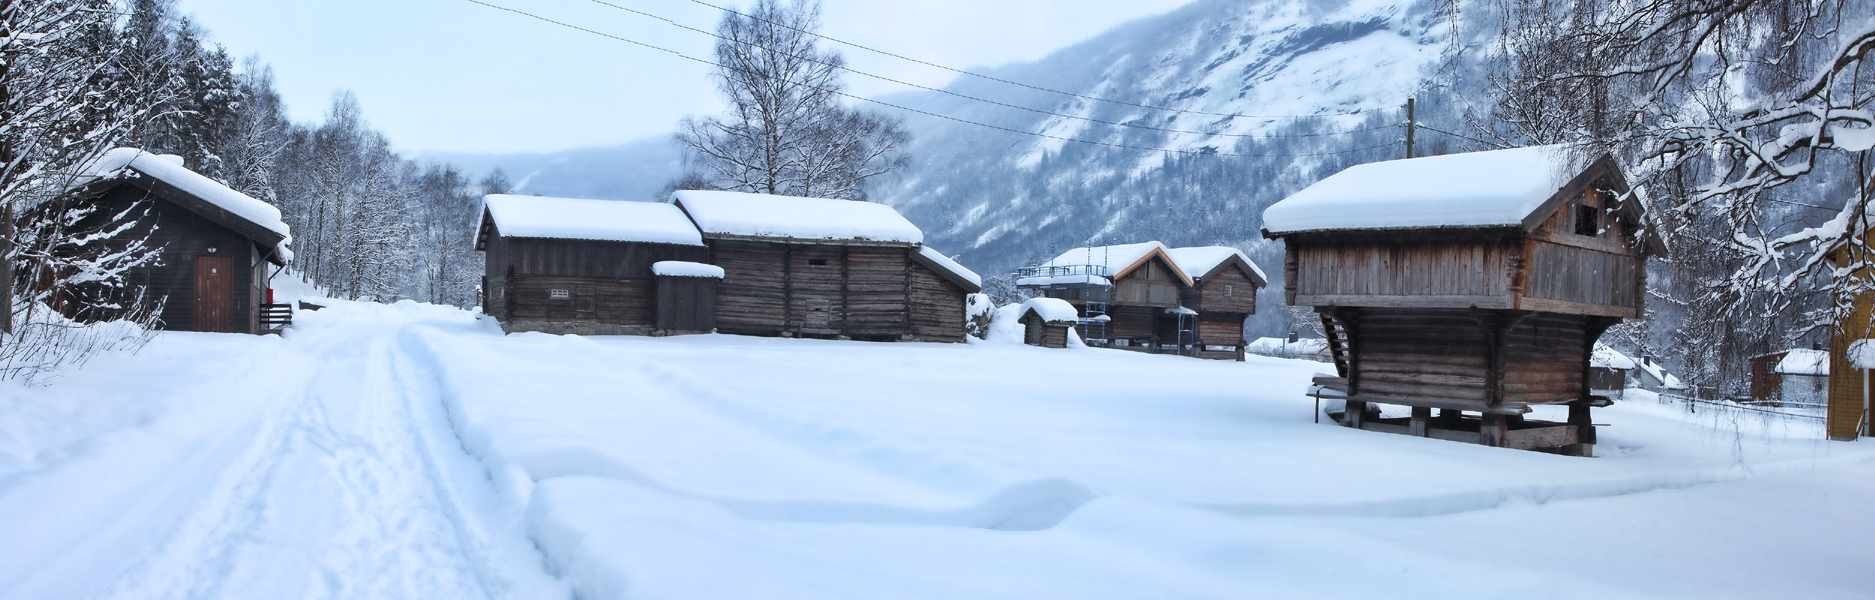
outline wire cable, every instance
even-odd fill
[[[1472,137],[1446,131],[1426,126],[1422,124],[1415,123],[1413,126],[1417,129],[1422,129],[1475,142],[1481,143],[1494,148],[1506,148],[1502,144],[1490,142]]]
[[[1163,128],[1073,115],[1038,109],[963,94],[857,70],[842,64],[835,64],[812,57],[786,53],[750,42],[728,38],[720,34],[688,26],[664,17],[612,3],[605,0],[588,0],[593,3],[663,22],[684,30],[702,34],[724,41],[809,62],[886,82],[972,101],[1061,118],[1084,121],[1113,126],[1169,133],[1239,138],[1290,138],[1321,137],[1376,130],[1393,126],[1381,125],[1343,131],[1301,134],[1237,134]],[[772,21],[762,21],[784,27],[789,27]],[[1224,115],[1228,118],[1237,118],[1237,115]],[[813,36],[811,32],[801,32]]]
[[[851,47],[918,64],[969,76],[1010,85],[1051,93],[1094,101],[1169,112],[1215,116],[1249,118],[1274,118],[1295,119],[1356,115],[1375,110],[1386,110],[1393,107],[1380,107],[1373,109],[1360,109],[1349,112],[1314,115],[1242,115],[1171,108],[1109,99],[1052,89],[940,65],[812,32],[794,28],[782,23],[778,23],[698,0],[689,0],[690,2],[795,31]]]
[[[1084,144],[1129,149],[1178,154],[1241,157],[1305,157],[1337,155],[1370,150],[1394,145],[1390,143],[1361,148],[1327,152],[1282,154],[1246,154],[1201,150],[1184,150],[1130,145],[1079,139],[1026,131],[954,117],[845,93],[841,91],[815,88],[851,99],[965,124],[1024,135]],[[727,68],[712,61],[689,56],[677,51],[571,24],[520,10],[492,4],[479,0],[463,0],[470,3],[530,18],[554,25],[587,33],[673,55],[683,59],[721,68]],[[798,85],[808,85],[790,81]]]

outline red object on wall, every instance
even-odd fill
[[[274,291],[272,288],[268,288],[266,294],[267,300],[266,304],[275,304],[274,295]]]

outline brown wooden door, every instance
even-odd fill
[[[193,330],[204,332],[234,332],[234,270],[235,264],[234,257],[229,255],[201,255],[194,258],[194,275]]]

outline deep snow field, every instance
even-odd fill
[[[321,312],[300,312],[285,337],[165,332],[139,353],[106,354],[43,385],[0,385],[0,598],[1400,598],[1869,598],[1875,558],[1875,444],[1821,442],[1817,426],[1688,413],[1639,391],[1596,415],[1602,443],[1590,460],[1317,425],[1305,387],[1320,363],[1253,357],[1242,363],[1081,348],[1050,350],[1006,342],[903,344],[707,336],[660,338],[509,335],[469,312],[405,302],[393,306],[338,302]]]

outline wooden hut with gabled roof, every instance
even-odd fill
[[[1168,346],[1187,348],[1195,341],[1195,312],[1180,306],[1186,290],[1193,288],[1194,280],[1173,261],[1164,243],[1153,242],[1072,249],[1041,265],[1019,269],[1016,274],[1016,285],[1045,297],[1065,300],[1081,311],[1080,334],[1091,345],[1157,352]]]
[[[284,267],[291,258],[290,231],[276,208],[184,167],[181,156],[158,155],[130,147],[110,150],[88,165],[61,202],[89,203],[101,209],[72,226],[76,232],[97,228],[114,215],[139,214],[138,222],[131,229],[117,232],[112,239],[125,245],[136,239],[160,249],[158,262],[131,271],[127,281],[145,291],[142,302],[162,302],[157,326],[166,330],[257,334],[274,330],[291,316],[284,306],[269,304],[269,268]],[[94,314],[67,314],[80,319],[112,319],[120,315],[110,310],[94,310]]]
[[[676,191],[669,201],[692,221],[708,247],[708,262],[725,270],[717,295],[716,322],[719,331],[736,334],[894,341],[962,342],[964,337],[964,296],[981,290],[979,276],[923,244],[922,231],[889,206],[868,202],[717,191]]]
[[[475,248],[485,253],[486,270],[482,283],[482,311],[498,319],[506,332],[535,331],[553,333],[650,335],[665,332],[659,328],[659,294],[670,295],[666,309],[684,304],[687,317],[675,331],[707,331],[708,315],[696,311],[713,309],[716,299],[696,295],[715,292],[714,282],[700,276],[676,280],[653,271],[659,262],[694,263],[708,259],[708,249],[689,219],[675,207],[662,203],[504,195],[486,196]],[[674,294],[689,294],[680,301]],[[658,279],[666,279],[661,292]],[[695,275],[694,267],[682,274]]]
[[[1267,277],[1241,250],[1225,246],[1170,248],[1168,254],[1179,268],[1190,276],[1194,286],[1181,290],[1181,304],[1197,313],[1191,355],[1203,358],[1243,360],[1246,341],[1243,334],[1243,322],[1256,311],[1256,293],[1267,285]]]
[[[1596,438],[1588,410],[1609,400],[1589,394],[1591,347],[1607,327],[1642,314],[1646,257],[1665,252],[1657,241],[1644,233],[1639,206],[1611,155],[1579,153],[1558,145],[1388,161],[1356,166],[1314,184],[1265,210],[1265,236],[1285,241],[1286,298],[1291,305],[1315,307],[1329,333],[1339,376],[1317,382],[1347,395],[1344,425],[1484,444],[1589,455]],[[1568,423],[1525,421],[1530,405],[1561,404],[1570,406]],[[1371,420],[1364,409],[1368,402],[1411,406],[1411,418]]]

